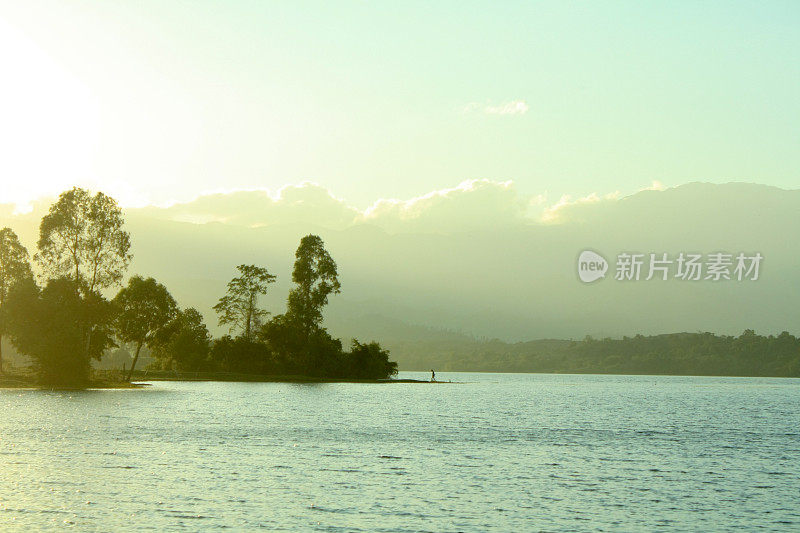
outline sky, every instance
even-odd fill
[[[613,193],[630,194],[657,182],[668,187],[695,181],[715,182],[744,181],[794,189],[800,187],[800,149],[800,2],[482,2],[48,1],[0,1],[0,203],[25,203],[79,185],[108,192],[126,206],[167,205],[216,191],[257,189],[276,190],[311,180],[361,211],[383,199],[410,199],[476,179],[511,182],[521,194],[551,199]]]

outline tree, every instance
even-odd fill
[[[268,285],[276,280],[276,276],[272,275],[264,268],[253,265],[238,265],[237,269],[241,275],[232,279],[227,285],[227,292],[213,308],[219,316],[219,325],[230,325],[231,331],[239,329],[247,341],[252,340],[252,334],[261,325],[261,320],[269,313],[257,306],[258,295],[266,294]]]
[[[5,331],[5,321],[3,316],[4,304],[12,287],[17,284],[33,278],[27,250],[20,242],[14,231],[6,227],[0,230],[0,374],[3,374],[2,345],[2,338]]]
[[[325,328],[315,328],[309,336],[306,345],[306,349],[301,358],[300,363],[302,372],[306,375],[324,377],[349,377],[345,354],[340,340],[332,337]]]
[[[18,350],[32,358],[42,384],[49,386],[64,387],[84,386],[89,382],[92,358],[99,360],[106,349],[114,346],[110,328],[111,304],[96,293],[82,295],[71,278],[62,277],[49,280],[44,289],[39,289],[32,279],[16,284],[9,293],[6,303],[8,333]],[[84,333],[91,328],[93,334],[89,337]]]
[[[371,342],[362,344],[353,338],[349,358],[350,368],[349,373],[351,377],[362,379],[386,379],[397,374],[397,363],[389,360],[389,354],[388,350],[384,350],[377,342]]]
[[[304,353],[307,340],[302,337],[299,329],[294,322],[289,319],[285,313],[275,316],[263,325],[259,335],[262,341],[268,345],[282,370],[292,373],[301,373],[305,371],[304,365],[299,356]]]
[[[270,347],[280,366],[287,370],[313,375],[338,375],[342,373],[343,354],[340,341],[332,338],[322,326],[322,308],[327,304],[329,295],[339,293],[340,286],[336,264],[324,247],[322,239],[314,234],[303,237],[296,251],[292,279],[296,285],[289,293],[286,313],[275,317],[261,328],[261,337]]]
[[[211,352],[211,358],[220,370],[227,372],[258,375],[262,374],[273,374],[279,366],[275,362],[269,346],[263,343],[249,340],[242,336],[234,338],[228,335],[215,340]]]
[[[159,283],[151,277],[146,279],[139,276],[134,276],[129,281],[128,285],[120,290],[112,302],[117,310],[116,328],[118,339],[135,345],[135,354],[127,378],[128,382],[132,377],[142,346],[146,345],[152,349],[158,331],[176,318],[178,311],[177,304],[164,285]]]
[[[154,344],[153,355],[159,361],[161,369],[172,369],[173,365],[180,371],[196,371],[205,370],[208,365],[211,337],[200,313],[195,308],[189,308],[178,313],[169,325],[158,332]]]
[[[119,283],[130,261],[130,236],[123,228],[124,223],[121,209],[114,199],[100,192],[93,196],[84,189],[75,187],[62,193],[41,222],[37,253],[35,258],[50,277],[70,276],[80,290],[90,293]]]
[[[287,317],[298,325],[305,339],[309,339],[312,332],[319,328],[322,321],[322,309],[328,302],[328,295],[333,294],[339,294],[341,286],[338,278],[337,265],[325,249],[322,239],[315,235],[308,235],[302,238],[295,255],[296,259],[292,275],[292,280],[297,286],[290,291],[287,303]]]

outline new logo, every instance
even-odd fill
[[[578,275],[582,282],[589,283],[605,277],[608,267],[608,262],[601,255],[589,250],[585,250],[579,255],[578,262]]]

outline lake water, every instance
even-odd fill
[[[226,526],[235,529],[350,531],[454,531],[717,530],[800,530],[800,379],[779,379],[440,373],[437,378],[463,384],[327,384],[154,382],[148,389],[71,392],[0,390],[0,530],[40,530],[49,528],[110,531],[139,529],[196,531]],[[401,376],[427,379],[428,374],[404,372]]]

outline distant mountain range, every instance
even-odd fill
[[[325,324],[337,336],[381,341],[415,366],[427,366],[413,343],[454,347],[483,338],[515,342],[546,338],[568,339],[690,331],[738,334],[750,327],[761,333],[800,332],[800,241],[800,191],[741,183],[719,185],[693,183],[665,190],[646,190],[624,198],[606,197],[563,202],[538,212],[531,199],[522,197],[508,184],[483,181],[409,203],[384,201],[365,211],[353,209],[317,185],[290,187],[277,199],[258,191],[205,196],[186,204],[126,210],[127,226],[132,234],[134,259],[129,272],[153,276],[167,285],[181,305],[197,307],[218,334],[212,308],[238,263],[258,263],[279,277],[263,303],[272,313],[283,313],[295,248],[303,234],[319,233],[339,266],[343,294],[332,297]],[[614,260],[620,252],[655,253],[759,253],[764,257],[758,281],[614,281]],[[11,206],[0,206],[0,225],[12,226],[33,253],[38,223],[48,204],[42,203],[26,214],[13,214]],[[576,274],[577,255],[587,248],[601,253],[611,264],[606,278],[591,284],[581,283]]]

